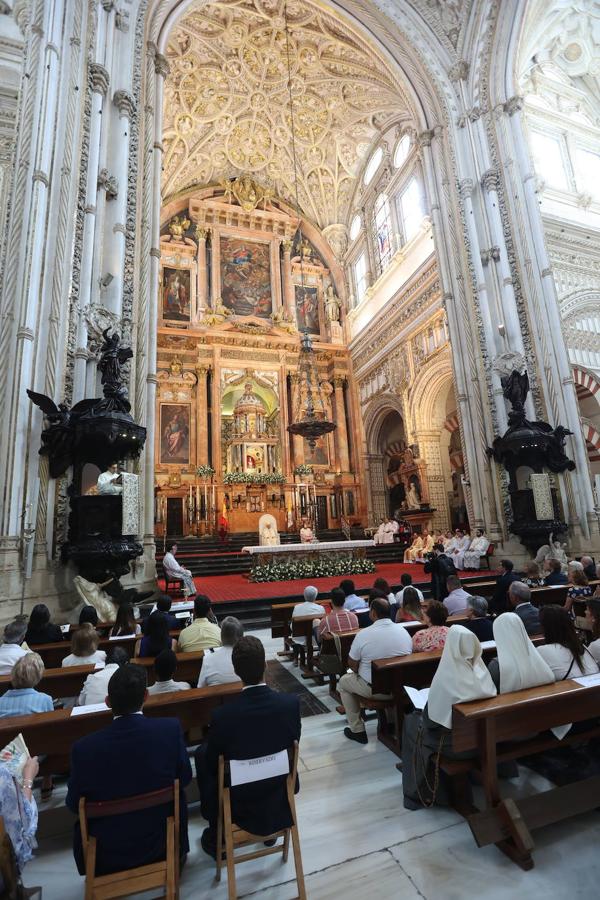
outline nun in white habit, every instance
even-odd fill
[[[433,805],[448,805],[448,796],[443,774],[438,768],[439,755],[460,759],[469,758],[473,753],[455,753],[452,749],[452,708],[454,704],[493,697],[498,692],[482,659],[480,642],[472,632],[460,625],[453,625],[449,631],[440,662],[431,684],[427,703],[422,713],[416,711],[405,717],[403,726],[402,745],[404,807],[410,809],[416,809]]]
[[[493,632],[497,650],[497,657],[491,660],[488,666],[490,674],[499,693],[517,691],[553,682],[554,678],[552,671],[531,641],[520,617],[516,613],[508,612],[497,617],[493,624]]]

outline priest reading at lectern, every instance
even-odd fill
[[[97,483],[98,494],[108,494],[112,495],[121,494],[123,490],[121,482],[121,475],[118,470],[118,463],[111,463],[106,470],[99,475]]]

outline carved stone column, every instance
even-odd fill
[[[202,226],[198,226],[195,232],[198,243],[198,252],[197,256],[198,272],[197,299],[197,315],[198,319],[202,319],[204,311],[209,307],[208,286],[208,271],[207,264],[206,245],[209,229]]]
[[[197,465],[208,465],[208,409],[207,378],[209,367],[205,366],[197,366],[196,373],[198,377],[196,401],[197,441]]]
[[[449,529],[449,512],[444,470],[442,461],[440,441],[441,436],[439,431],[421,431],[416,432],[416,438],[419,448],[420,456],[425,460],[429,495],[429,502],[431,507],[437,509],[432,518],[433,528],[444,532]]]
[[[291,258],[292,240],[286,240],[281,242],[283,253],[282,269],[283,287],[283,302],[285,311],[288,317],[295,322],[295,306],[294,287],[292,279]]]
[[[336,464],[341,473],[349,473],[349,467],[348,438],[344,397],[344,388],[345,378],[337,376],[333,380],[334,387],[335,409],[335,419],[337,427],[335,431],[336,457]]]
[[[295,420],[296,413],[300,411],[300,380],[298,374],[294,373],[291,375],[292,387],[292,408],[290,411],[290,423]],[[304,445],[303,438],[298,435],[293,435],[292,445],[293,449],[293,467],[304,464]]]

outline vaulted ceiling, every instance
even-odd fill
[[[408,102],[397,79],[371,46],[357,37],[342,20],[303,0],[288,0],[289,39],[286,35],[283,0],[222,0],[205,6],[192,7],[178,22],[170,38],[167,53],[171,69],[165,88],[163,139],[164,145],[163,199],[167,200],[188,188],[217,183],[223,179],[247,173],[285,199],[295,204],[294,168],[288,78],[288,49],[292,91],[300,211],[321,228],[333,223],[346,223],[356,182],[378,134],[393,124],[413,121]]]

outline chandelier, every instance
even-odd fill
[[[289,433],[303,437],[313,451],[318,439],[336,428],[335,424],[327,419],[325,406],[319,381],[317,365],[311,337],[305,324],[300,343],[300,351],[298,365],[298,400],[295,419],[287,428]],[[289,102],[296,211],[301,222],[299,199],[294,108],[292,90],[288,11],[286,2],[284,6],[284,12]],[[304,264],[304,254],[300,251],[300,288],[305,289]],[[297,240],[301,242],[301,224],[298,225]]]

